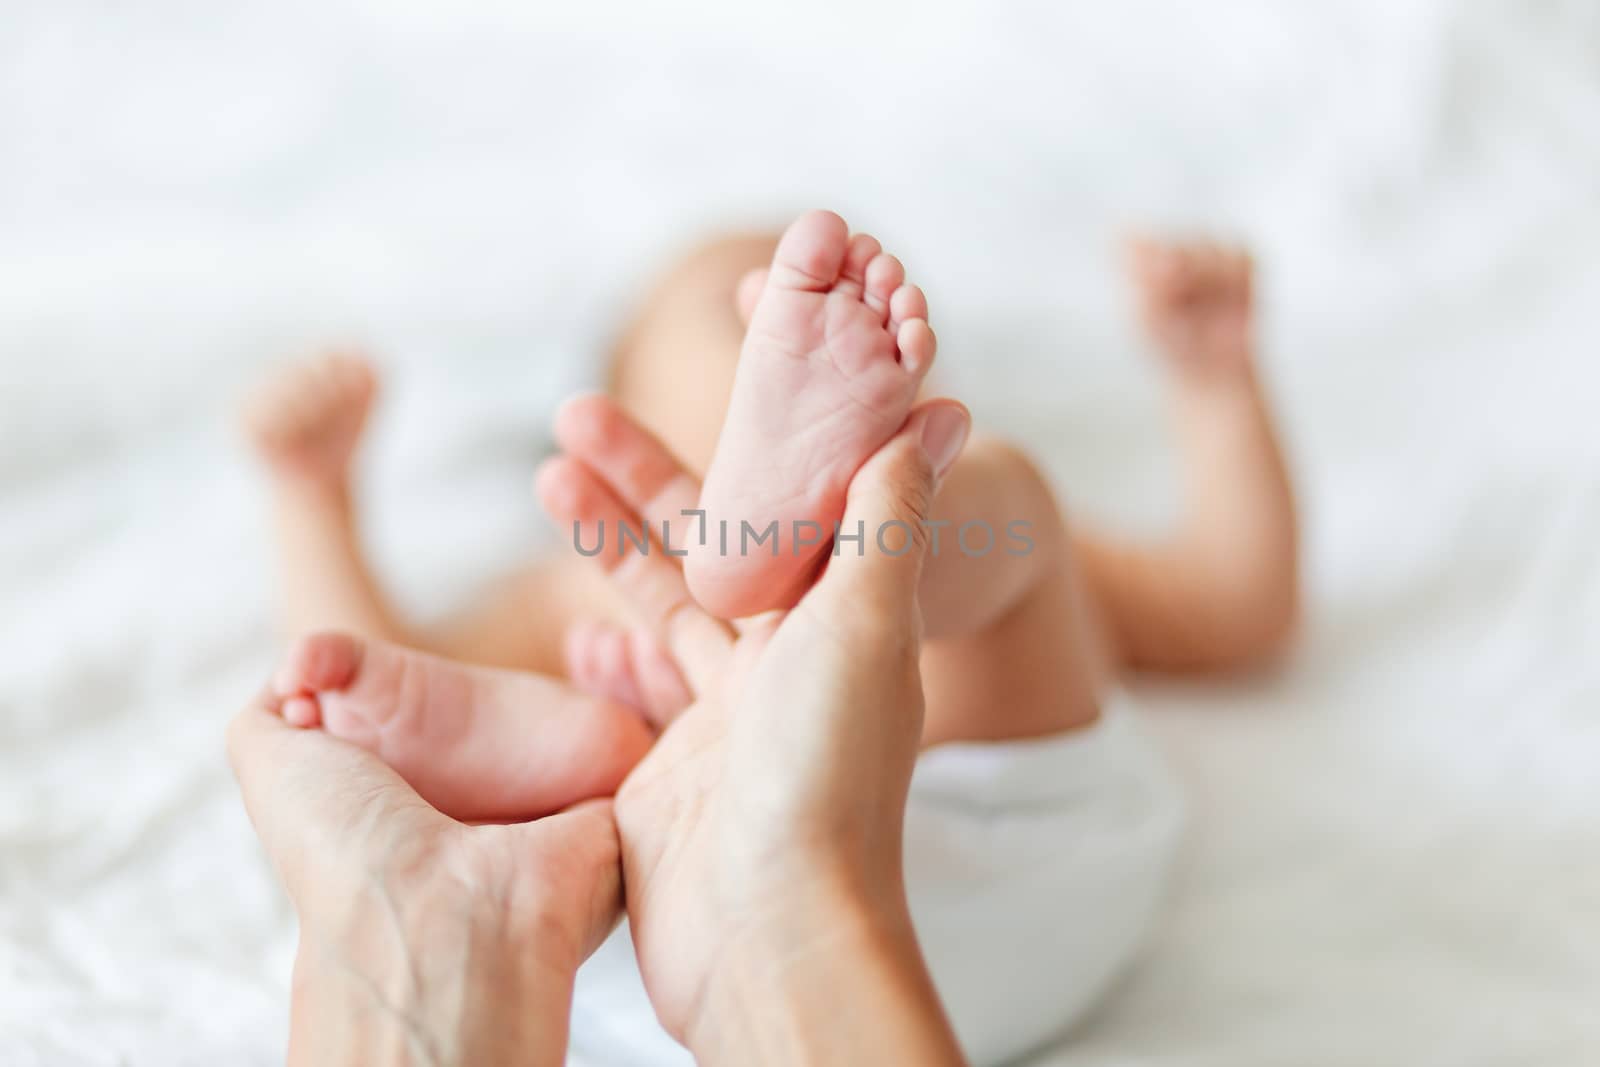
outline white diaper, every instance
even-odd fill
[[[1138,732],[1120,695],[1109,701],[1101,721],[1089,729],[1038,741],[940,745],[919,758],[906,811],[905,860],[911,911],[931,971],[964,1049],[975,1065],[996,1064],[1047,1042],[1080,1018],[1133,958],[1160,900],[1183,821],[1178,793],[1163,766]],[[626,926],[615,933],[580,972],[573,1020],[572,1063],[623,1067],[692,1064],[692,1058],[657,1025],[637,972]]]

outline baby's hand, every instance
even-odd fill
[[[1244,248],[1208,242],[1164,242],[1137,237],[1128,243],[1130,271],[1136,287],[1141,321],[1157,343],[1167,351],[1183,374],[1208,377],[1243,373],[1250,367],[1252,322],[1252,260]]]

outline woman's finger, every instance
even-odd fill
[[[637,612],[644,626],[659,636],[681,667],[689,687],[698,695],[723,674],[734,639],[733,630],[698,607],[687,589],[681,568],[659,541],[645,539],[639,532],[639,517],[598,473],[576,458],[564,456],[548,461],[539,472],[536,485],[543,506],[558,524],[573,531],[580,553],[590,556],[612,579]]]
[[[507,834],[520,840],[518,847],[528,853],[559,858],[561,883],[580,889],[565,899],[576,908],[574,915],[581,923],[575,930],[579,960],[587,959],[614,929],[621,916],[623,906],[619,841],[610,798],[585,801],[548,817],[507,827]]]
[[[859,552],[838,552],[802,603],[841,619],[871,616],[889,627],[915,630],[918,616],[917,592],[929,538],[928,517],[938,484],[958,457],[970,433],[971,418],[964,406],[952,400],[933,400],[916,407],[901,431],[866,462],[850,482],[843,524],[877,532]]]
[[[583,462],[610,486],[620,501],[674,552],[683,550],[689,537],[699,538],[703,532],[699,520],[688,514],[697,507],[700,487],[697,481],[663,443],[608,398],[596,393],[573,398],[560,407],[555,419],[555,438],[565,453]]]
[[[449,821],[421,799],[400,776],[372,754],[317,730],[296,729],[270,710],[270,695],[264,694],[239,713],[228,727],[227,748],[250,818],[290,894],[299,901],[303,888],[315,890],[320,877],[317,863],[360,864],[364,849],[383,849],[426,824]]]

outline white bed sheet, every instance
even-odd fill
[[[557,14],[508,5],[282,3],[249,16],[172,0],[129,7],[15,0],[0,17],[0,1022],[0,1064],[266,1064],[280,1058],[292,925],[241,813],[221,752],[221,727],[271,663],[271,580],[257,487],[227,417],[242,387],[285,352],[333,335],[367,339],[385,358],[389,391],[367,460],[365,509],[381,568],[416,612],[448,611],[544,535],[525,488],[553,402],[586,379],[632,293],[667,256],[708,226],[767,221],[816,202],[840,208],[900,248],[933,296],[948,381],[991,426],[1028,441],[1060,476],[1076,511],[1140,526],[1166,515],[1172,479],[1154,374],[1131,332],[1112,259],[1118,229],[1141,222],[1226,228],[1251,240],[1263,261],[1266,352],[1305,499],[1311,616],[1300,651],[1273,677],[1231,686],[1143,686],[1148,721],[1192,791],[1196,830],[1167,921],[1118,996],[1045,1065],[1581,1064],[1600,1060],[1600,788],[1600,422],[1600,13],[1584,3],[1187,4],[882,6],[825,2],[760,20],[738,5],[599,5]]]

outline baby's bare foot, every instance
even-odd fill
[[[615,702],[585,695],[555,680],[532,674],[467,666],[403,648],[339,633],[322,633],[298,640],[271,683],[272,695],[285,720],[295,726],[316,727],[377,754],[440,811],[462,820],[531,818],[559,810],[588,798],[609,795],[650,747],[652,734],[638,714]]]
[[[568,674],[574,687],[593,696],[618,702],[637,710],[650,721],[664,727],[692,703],[692,695],[667,647],[645,628],[625,630],[601,621],[578,622],[569,629],[563,650]]]
[[[905,269],[869,235],[853,236],[839,216],[819,211],[802,216],[784,233],[765,278],[742,286],[746,300],[759,286],[738,364],[731,402],[700,497],[708,525],[704,544],[691,540],[685,573],[694,596],[712,613],[731,618],[792,606],[801,595],[842,514],[846,489],[857,468],[903,425],[936,352],[924,296],[918,288],[904,283]],[[776,540],[754,541],[775,525]],[[723,522],[729,531],[725,550],[719,533]]]
[[[1162,242],[1138,237],[1129,243],[1130,272],[1136,287],[1140,314],[1146,330],[1165,351],[1185,380],[1209,382],[1236,378],[1250,371],[1252,339],[1252,261],[1244,248],[1208,242]]]
[[[320,358],[288,368],[264,384],[247,402],[243,417],[249,438],[276,477],[318,485],[342,486],[376,392],[376,376],[368,360],[352,352],[331,352]]]

